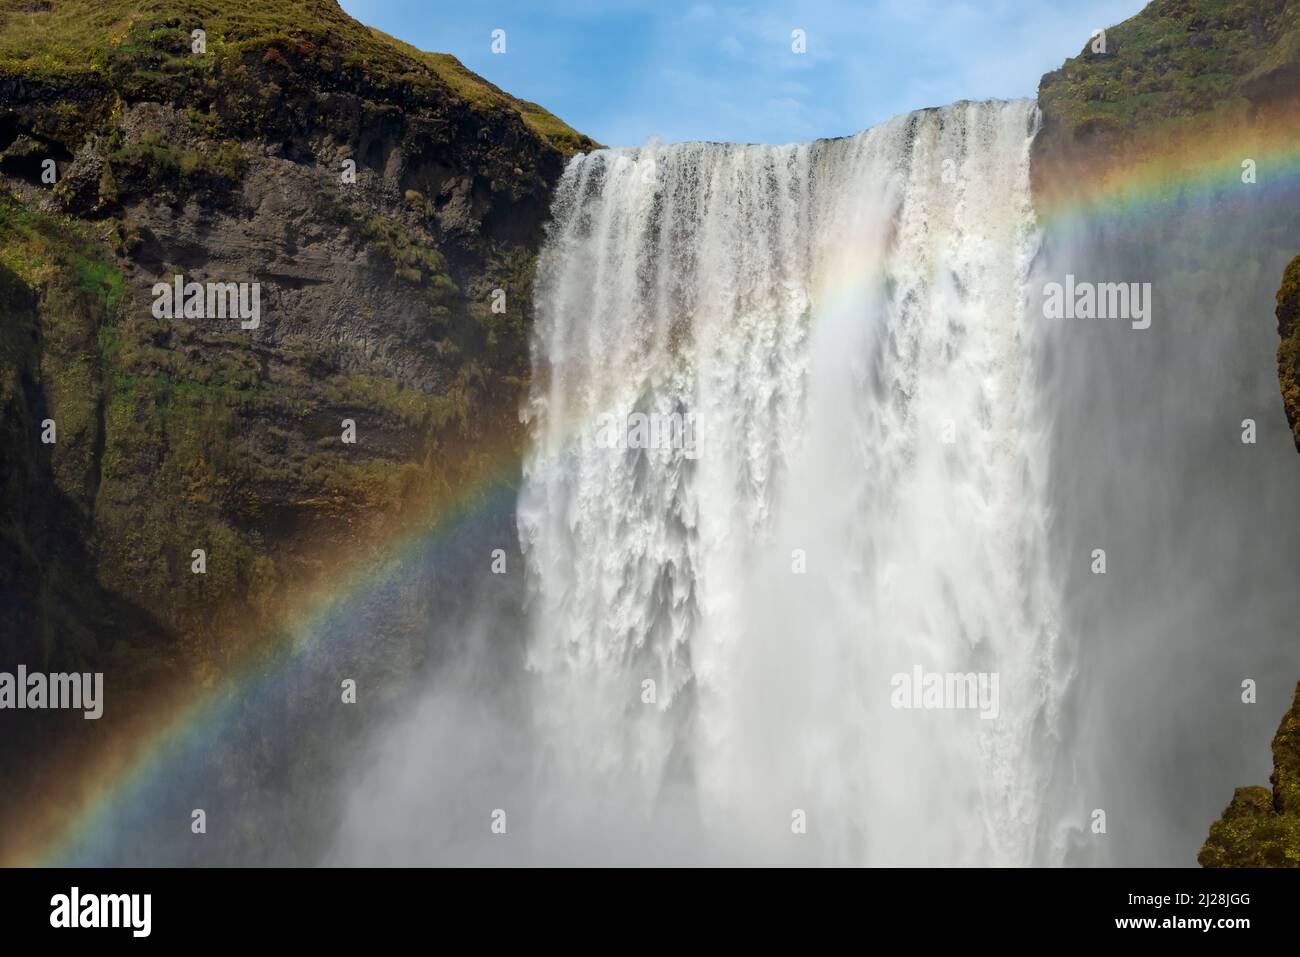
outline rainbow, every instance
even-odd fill
[[[333,570],[322,584],[295,595],[281,625],[264,635],[240,641],[235,662],[217,685],[208,689],[194,679],[177,688],[161,689],[140,710],[144,715],[113,735],[87,759],[80,753],[57,755],[43,773],[40,786],[34,784],[7,814],[0,833],[0,866],[48,866],[96,864],[105,833],[116,822],[156,811],[148,796],[150,791],[201,766],[203,754],[237,718],[240,707],[250,701],[272,702],[281,699],[297,665],[307,662],[328,634],[346,633],[357,606],[384,594],[395,586],[394,570],[426,568],[443,556],[457,528],[493,509],[514,493],[520,463],[513,435],[490,436],[480,445],[473,475],[456,495],[431,495],[405,532],[386,543],[379,561],[340,556],[326,564]]]
[[[434,562],[458,529],[511,497],[521,464],[517,428],[504,426],[478,448],[473,474],[457,495],[432,496],[403,533],[382,544],[381,561],[338,555],[329,562],[329,580],[298,595],[284,619],[290,624],[241,642],[236,662],[215,687],[206,688],[194,680],[156,693],[139,718],[88,755],[78,752],[54,757],[0,825],[0,865],[19,866],[100,863],[104,848],[123,836],[112,832],[116,824],[157,811],[151,792],[186,777],[250,702],[273,702],[282,697],[295,672],[321,645],[323,636],[344,630],[357,609],[392,587],[395,569]],[[1289,122],[1244,136],[1239,128],[1200,138],[1192,151],[1172,141],[1156,145],[1142,162],[1096,172],[1039,201],[1038,222],[1048,228],[1096,223],[1149,225],[1173,214],[1231,215],[1244,203],[1300,197],[1300,136]],[[1256,183],[1242,182],[1243,161],[1254,160]]]
[[[1266,126],[1224,122],[1205,131],[1186,131],[1166,137],[1155,131],[1131,151],[1136,159],[1095,163],[1090,171],[1076,181],[1048,186],[1038,203],[1040,222],[1049,225],[1098,219],[1121,221],[1217,208],[1230,208],[1234,203],[1258,198],[1253,194],[1266,193],[1271,200],[1294,189],[1300,177],[1300,118],[1282,115]],[[1253,182],[1245,182],[1247,160],[1253,163]]]

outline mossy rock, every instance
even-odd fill
[[[243,105],[251,132],[260,121],[281,119],[282,94],[274,80],[303,70],[320,77],[319,88],[325,91],[345,77],[373,92],[375,98],[458,99],[475,111],[510,113],[563,154],[594,148],[598,145],[534,103],[516,99],[468,70],[453,56],[422,51],[350,18],[334,0],[226,0],[67,0],[37,5],[27,0],[0,0],[0,77],[16,76],[64,87],[93,85],[98,90],[110,88],[127,101],[153,100],[186,106],[223,97]],[[192,52],[191,30],[202,28],[206,35],[206,53]]]
[[[1296,256],[1285,270],[1282,283],[1277,293],[1276,315],[1278,332],[1281,340],[1277,352],[1278,375],[1285,410],[1297,449],[1300,452],[1300,256]]]
[[[1272,745],[1274,770],[1271,776],[1272,789],[1259,786],[1238,788],[1219,820],[1211,826],[1209,836],[1197,858],[1204,867],[1300,867],[1300,684],[1292,706],[1283,718]]]
[[[1166,180],[1180,169],[1190,173],[1218,151],[1241,160],[1240,148],[1259,139],[1281,138],[1300,127],[1295,93],[1300,72],[1300,6],[1285,0],[1154,0],[1135,16],[1104,31],[1105,52],[1099,51],[1100,38],[1086,40],[1081,53],[1042,78],[1037,96],[1043,122],[1034,144],[1033,180],[1036,197],[1050,201],[1059,194],[1074,198],[1080,181],[1100,181],[1110,175],[1130,176],[1147,162],[1158,162]]]

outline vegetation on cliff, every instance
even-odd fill
[[[1042,78],[1039,90],[1041,127],[1034,144],[1032,172],[1037,208],[1048,217],[1067,210],[1072,255],[1114,279],[1135,271],[1156,282],[1156,297],[1165,314],[1181,313],[1166,329],[1173,336],[1197,336],[1197,326],[1184,320],[1189,314],[1244,325],[1260,319],[1254,304],[1270,294],[1279,268],[1295,254],[1294,218],[1277,212],[1277,191],[1291,181],[1291,158],[1300,128],[1300,5],[1292,0],[1153,0],[1137,15],[1081,43],[1081,53]],[[1274,743],[1274,789],[1240,788],[1200,854],[1206,866],[1293,865],[1300,861],[1300,834],[1287,778],[1297,762],[1296,711],[1291,710]],[[1292,264],[1278,302],[1278,322],[1284,338],[1277,362],[1294,431],[1299,397],[1294,303],[1300,262]],[[1206,370],[1188,366],[1181,375],[1231,375],[1243,383],[1258,383],[1260,370],[1254,360],[1234,360],[1205,349]],[[1208,403],[1207,414],[1241,420],[1230,403]]]
[[[1288,265],[1277,293],[1276,319],[1280,342],[1277,353],[1278,375],[1285,410],[1298,451],[1300,451],[1300,255]]]
[[[1199,862],[1205,867],[1300,867],[1300,686],[1291,708],[1283,718],[1272,744],[1274,770],[1270,778],[1272,789],[1259,786],[1238,788],[1220,819],[1212,825],[1209,836],[1198,857]]]
[[[48,583],[86,579],[139,608],[157,636],[218,631],[226,604],[242,617],[276,601],[280,584],[310,570],[303,536],[338,545],[372,523],[398,523],[409,504],[466,481],[462,452],[490,433],[516,430],[517,387],[525,372],[531,266],[551,189],[567,152],[594,144],[542,109],[503,93],[444,54],[426,54],[351,20],[332,0],[223,3],[197,0],[0,2],[0,254],[7,298],[29,324],[6,327],[2,370],[7,427],[18,430],[4,451],[6,494],[34,496],[47,463],[54,489],[78,506],[52,537],[41,509],[6,511],[5,566],[30,572],[7,609],[16,634],[46,634],[43,657],[56,664],[85,642],[61,642]],[[151,286],[183,273],[192,279],[258,280],[271,304],[257,334],[201,320],[157,320],[149,313]],[[189,574],[190,550],[202,546],[213,558],[206,576]],[[342,419],[358,420],[362,438],[352,449],[337,441]],[[44,447],[34,426],[48,415],[58,422],[58,444]],[[79,554],[80,571],[64,568],[63,544]]]
[[[1300,867],[1300,685],[1291,708],[1283,718],[1272,744],[1273,765],[1272,790],[1261,786],[1240,787],[1218,821],[1214,823],[1197,860],[1205,867]],[[1281,340],[1277,352],[1278,374],[1284,406],[1298,452],[1300,448],[1300,255],[1287,266],[1276,299],[1277,328]]]
[[[1210,835],[1197,858],[1206,867],[1300,867],[1300,685],[1292,706],[1282,720],[1272,744],[1273,770],[1270,779],[1272,790],[1261,786],[1240,787],[1218,821],[1211,826]],[[1300,451],[1300,255],[1289,263],[1276,297],[1276,319],[1281,342],[1277,350],[1278,373],[1285,410],[1297,447]]]
[[[65,806],[69,783],[30,756],[54,743],[101,758],[176,697],[221,685],[285,646],[293,609],[358,567],[404,590],[400,603],[369,596],[333,641],[329,658],[358,679],[376,673],[367,701],[378,706],[429,653],[432,593],[444,623],[468,590],[459,568],[399,564],[390,541],[417,536],[444,515],[484,498],[518,466],[520,389],[526,377],[532,272],[552,189],[568,155],[596,145],[540,107],[502,92],[442,53],[425,53],[356,22],[327,0],[0,0],[0,495],[0,666],[108,672],[113,704],[94,730],[18,715],[0,746],[0,846],[37,838],[21,817],[38,805]],[[295,724],[291,755],[281,754],[272,729],[248,725],[238,754],[212,755],[223,768],[255,766],[244,782],[337,771],[348,716],[322,710],[320,688],[338,687],[331,673],[305,682],[281,702],[283,721]],[[153,285],[185,281],[260,283],[261,324],[152,315]],[[322,824],[308,788],[273,803],[299,830],[299,851]],[[232,860],[260,854],[256,832],[221,844]],[[493,545],[511,546],[509,535],[485,518]],[[356,443],[342,442],[343,420],[355,423]],[[203,574],[192,569],[195,548],[206,554]],[[56,441],[43,441],[47,419],[56,424]]]
[[[1048,193],[1082,176],[1100,180],[1113,171],[1130,175],[1133,164],[1157,157],[1170,164],[1192,167],[1213,160],[1218,146],[1232,144],[1237,150],[1250,149],[1258,134],[1277,135],[1294,124],[1294,92],[1300,81],[1300,6],[1285,0],[1155,0],[1134,17],[1087,41],[1081,53],[1041,79],[1038,97],[1043,122],[1035,147],[1035,189]]]
[[[526,376],[532,268],[554,184],[569,153],[596,145],[544,110],[500,91],[444,54],[426,54],[353,21],[331,0],[143,0],[0,0],[0,391],[0,664],[112,672],[119,714],[149,697],[120,694],[124,687],[215,685],[249,639],[279,633],[282,610],[338,572],[339,557],[377,568],[389,560],[384,543],[487,489],[517,462],[519,389]],[[188,281],[260,283],[264,315],[255,330],[212,319],[154,317],[151,289],[180,275]],[[375,605],[384,654],[354,653],[396,674],[412,667],[428,628],[420,616]],[[0,818],[20,785],[40,787],[31,775],[0,774]],[[0,769],[35,746],[25,733],[0,742]],[[357,442],[340,440],[344,419],[356,423]],[[191,570],[194,549],[207,553],[204,574]],[[57,441],[41,440],[45,420],[56,422]]]
[[[564,152],[590,149],[596,144],[536,104],[516,99],[471,72],[450,54],[426,53],[352,19],[332,0],[282,0],[278,2],[199,0],[5,0],[0,5],[0,74],[59,86],[80,85],[84,97],[116,94],[124,99],[195,104],[222,98],[244,97],[244,112],[223,114],[223,123],[240,122],[245,133],[258,133],[257,122],[286,123],[282,109],[304,90],[232,88],[250,79],[280,80],[290,70],[314,74],[323,80],[319,90],[358,88],[375,101],[462,101],[479,112],[513,112],[533,131]],[[74,127],[99,120],[65,102],[53,104],[48,129],[68,134]],[[191,56],[191,30],[204,30],[208,53],[203,57]]]
[[[1104,30],[1104,38],[1089,42],[1082,53],[1042,79],[1039,103],[1067,135],[1116,130],[1153,129],[1171,121],[1193,117],[1212,121],[1216,114],[1246,112],[1263,93],[1285,94],[1284,84],[1295,80],[1300,50],[1300,9],[1285,0],[1219,0],[1188,3],[1184,0],[1155,0],[1134,18]]]

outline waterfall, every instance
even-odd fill
[[[556,191],[553,220],[537,269],[532,389],[524,413],[532,438],[517,515],[528,580],[527,663],[535,738],[532,821],[541,853],[564,847],[576,859],[855,864],[1021,864],[1059,861],[1059,828],[1042,801],[1053,773],[1058,708],[1071,678],[1056,626],[1060,600],[1046,559],[1048,429],[1038,391],[1026,284],[1038,241],[1029,187],[1029,152],[1038,119],[1033,102],[967,103],[913,113],[849,138],[778,147],[697,143],[602,151],[572,159]],[[996,692],[996,707],[908,707],[911,686],[968,674]]]

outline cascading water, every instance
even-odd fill
[[[1041,799],[1052,773],[1056,711],[1069,679],[1057,650],[1057,596],[1046,566],[1045,426],[1036,396],[1025,288],[1037,241],[1028,178],[1036,107],[1023,101],[958,105],[910,114],[851,138],[782,147],[694,144],[599,152],[572,160],[560,184],[537,278],[533,389],[525,415],[534,436],[517,517],[529,580],[528,656],[536,738],[532,820],[538,853],[587,860],[645,859],[894,864],[1006,864],[1058,861],[1061,843]],[[997,676],[996,709],[896,708],[894,675],[932,672]]]

